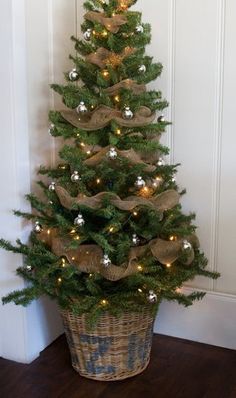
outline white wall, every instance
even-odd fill
[[[162,78],[150,85],[161,90],[170,103],[167,116],[174,123],[163,140],[171,147],[171,161],[183,163],[177,178],[180,185],[187,188],[188,193],[183,201],[184,211],[197,211],[197,223],[202,246],[209,259],[209,269],[221,271],[222,278],[215,283],[199,277],[186,287],[186,291],[196,288],[204,289],[208,293],[205,300],[187,310],[172,303],[162,303],[155,331],[162,333],[228,347],[236,348],[234,333],[236,326],[236,311],[235,224],[236,214],[235,203],[236,189],[234,184],[236,169],[234,152],[235,144],[234,124],[235,104],[234,97],[236,81],[234,76],[236,64],[235,35],[236,3],[232,0],[147,0],[140,0],[135,7],[143,12],[143,20],[151,23],[153,28],[153,40],[147,51],[165,66]],[[1,88],[5,95],[0,106],[3,111],[1,138],[1,165],[0,172],[2,188],[0,235],[12,240],[26,234],[20,222],[10,215],[10,208],[24,208],[23,194],[30,190],[30,179],[34,182],[36,169],[40,164],[54,162],[57,144],[47,135],[47,113],[49,108],[61,108],[59,96],[54,97],[48,88],[50,82],[63,82],[63,72],[72,68],[67,55],[74,50],[68,37],[79,32],[79,25],[82,20],[82,0],[1,0],[0,30],[2,61],[0,67]],[[62,331],[59,318],[48,320],[49,314],[56,314],[55,309],[36,302],[27,310],[13,306],[0,307],[0,355],[24,361],[28,361]],[[1,295],[15,288],[21,287],[22,283],[12,272],[22,259],[1,251],[1,266],[0,291]]]
[[[34,32],[35,41],[31,48],[26,39],[26,26],[29,33],[33,21],[31,14],[27,21],[27,4],[22,0],[1,0],[0,27],[0,49],[1,53],[0,76],[0,81],[2,92],[0,99],[1,119],[0,173],[1,189],[0,215],[1,219],[0,228],[0,236],[14,242],[19,237],[26,242],[30,228],[12,215],[12,209],[30,210],[24,200],[24,195],[30,191],[34,168],[41,163],[49,163],[53,147],[51,147],[46,133],[47,129],[47,112],[49,107],[48,92],[49,75],[45,75],[45,68],[49,67],[45,48],[49,35],[47,30],[42,30],[42,23],[40,27],[41,31],[39,36]],[[0,305],[0,356],[22,362],[30,362],[40,354],[38,353],[62,332],[61,322],[55,304],[46,299],[34,303],[26,309],[12,304],[4,306]],[[22,280],[15,276],[14,270],[22,264],[22,258],[1,250],[0,298],[10,292],[24,287]],[[32,57],[32,48],[38,53],[38,60]],[[30,119],[37,115],[37,121]]]

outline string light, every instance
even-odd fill
[[[110,233],[114,232],[114,227],[110,227],[109,230],[109,232],[112,232]]]
[[[58,278],[58,283],[61,284],[62,283],[62,279],[60,278]]]
[[[80,147],[85,147],[85,143],[82,142],[80,145],[82,146]]]
[[[80,240],[80,236],[78,235],[76,236],[75,236],[74,240],[78,240],[76,241]]]
[[[97,184],[100,184],[101,183],[101,179],[98,178],[96,181]]]
[[[101,305],[105,306],[108,305],[108,301],[104,299],[102,300],[101,301]]]
[[[142,289],[139,288],[138,291],[139,293],[143,293]]]
[[[51,230],[49,228],[47,231],[48,236],[49,235],[51,234]]]
[[[75,135],[78,137],[80,137],[80,134],[78,133]]]
[[[129,5],[129,0],[121,0],[119,3],[119,5],[118,10],[125,11],[128,9]]]
[[[121,129],[117,129],[116,132],[117,135],[121,135]]]
[[[162,181],[162,177],[158,176],[157,176],[153,182],[153,187],[157,188],[161,183]]]
[[[108,70],[104,70],[103,69],[102,74],[104,78],[108,78],[109,76],[109,71]]]
[[[108,33],[105,29],[101,34],[102,37],[107,37],[108,35]]]
[[[120,101],[120,96],[118,95],[117,94],[114,98],[115,102],[119,103]]]
[[[89,149],[86,153],[88,154],[86,155],[90,155],[91,153],[91,151]]]
[[[150,188],[146,186],[144,187],[140,190],[140,194],[142,197],[146,197],[147,198],[153,195],[154,191]]]
[[[172,263],[171,265],[171,263],[167,263],[166,266],[167,268],[171,268]]]
[[[92,272],[91,274],[90,272],[89,277],[92,278],[93,276]]]
[[[75,234],[76,232],[75,228],[74,230],[73,228],[70,232],[71,235]]]
[[[138,271],[143,271],[143,267],[140,265],[137,266]]]
[[[138,212],[136,211],[134,211],[133,213],[133,217],[134,215],[135,217],[138,216]]]
[[[62,266],[64,269],[66,265],[66,261],[63,257],[62,259]]]
[[[177,237],[175,236],[170,236],[169,240],[172,241],[176,241],[177,239]]]
[[[72,257],[72,261],[75,261],[75,257]]]

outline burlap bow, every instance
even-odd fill
[[[133,92],[133,94],[138,95],[143,93],[146,92],[146,88],[145,84],[136,84],[138,83],[130,79],[126,79],[112,86],[105,89],[104,91],[110,96],[116,95],[119,94],[120,90],[123,89],[129,90]]]
[[[97,22],[104,26],[105,26],[106,29],[112,33],[118,33],[120,26],[121,26],[127,23],[127,17],[123,15],[115,15],[111,18],[105,17],[107,16],[103,13],[95,12],[91,11],[87,13],[86,13],[84,17],[86,19],[92,22]]]
[[[85,61],[96,65],[102,69],[103,69],[109,65],[112,65],[113,67],[118,66],[122,63],[125,58],[133,54],[136,50],[136,49],[130,47],[126,47],[123,52],[119,54],[117,53],[112,52],[102,47],[101,47],[94,53],[89,54],[85,57]]]
[[[145,171],[148,172],[154,172],[156,168],[156,166],[150,165],[143,162],[140,155],[137,154],[133,149],[129,150],[125,150],[123,151],[116,149],[116,151],[118,155],[118,157],[124,158],[128,160],[130,164],[139,164],[145,166]],[[107,159],[108,159],[107,153],[109,152],[110,148],[109,146],[103,148],[93,156],[92,156],[88,159],[84,161],[84,164],[88,166],[95,166],[101,163],[102,160]]]
[[[84,115],[80,115],[74,110],[61,111],[62,117],[72,125],[78,128],[80,128],[86,131],[95,131],[103,128],[107,126],[113,119],[119,126],[128,127],[136,127],[145,126],[151,124],[154,120],[156,116],[156,113],[151,111],[150,109],[144,106],[141,106],[132,119],[127,120],[122,117],[122,111],[118,110],[102,105],[101,105],[92,112],[89,112]]]
[[[46,231],[43,231],[39,237],[41,240],[51,247],[52,252],[59,257],[66,257],[69,264],[73,265],[78,268],[80,272],[89,273],[99,273],[106,279],[112,281],[117,281],[139,272],[144,271],[142,265],[139,261],[145,254],[153,255],[159,263],[164,265],[173,263],[175,261],[180,257],[183,252],[183,239],[174,242],[157,239],[153,240],[146,245],[138,247],[131,248],[128,257],[128,262],[118,266],[112,264],[107,268],[102,264],[103,252],[101,248],[97,245],[82,245],[75,249],[69,249],[70,240],[65,238],[58,237],[55,229],[49,236]],[[185,261],[185,265],[190,265],[194,259],[194,252],[193,248],[200,246],[195,234],[187,238],[192,245],[188,252],[187,260]]]
[[[84,206],[96,210],[101,209],[103,205],[104,199],[109,199],[110,203],[117,208],[124,211],[131,211],[140,206],[146,206],[154,209],[162,213],[167,210],[171,209],[176,206],[179,202],[180,196],[177,191],[173,190],[169,190],[148,199],[140,197],[134,196],[130,196],[123,200],[117,195],[113,193],[102,192],[92,197],[88,197],[85,195],[80,194],[76,197],[72,197],[63,187],[56,186],[55,190],[62,206],[66,208],[71,210],[77,208],[75,207]]]

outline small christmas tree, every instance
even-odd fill
[[[31,214],[15,211],[16,215],[35,222],[29,245],[25,245],[18,240],[16,247],[4,240],[0,241],[1,248],[25,255],[25,265],[17,269],[17,273],[30,283],[24,290],[13,292],[3,299],[4,304],[12,301],[25,306],[45,293],[56,300],[61,307],[79,315],[86,314],[90,324],[94,324],[104,311],[119,317],[124,311],[137,312],[148,306],[155,314],[161,299],[174,300],[187,306],[192,304],[194,300],[202,298],[204,294],[199,291],[187,296],[178,291],[182,284],[198,275],[215,278],[219,275],[206,270],[207,260],[201,252],[193,223],[194,214],[183,215],[179,202],[183,191],[179,191],[175,177],[178,165],[167,164],[165,157],[169,151],[159,141],[168,124],[161,112],[168,106],[160,91],[148,91],[146,85],[161,74],[162,64],[153,62],[151,57],[145,55],[145,46],[151,41],[150,25],[141,23],[141,13],[128,10],[136,0],[87,0],[84,4],[86,11],[82,27],[83,40],[73,37],[77,56],[71,58],[75,67],[66,75],[67,85],[52,85],[53,89],[61,95],[68,110],[50,112],[50,134],[55,137],[62,137],[69,142],[60,151],[61,163],[55,168],[40,168],[39,174],[48,176],[50,184],[38,183],[44,192],[45,201],[32,194],[26,196],[35,211]]]

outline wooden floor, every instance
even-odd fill
[[[0,359],[0,398],[7,398],[140,398],[236,398],[236,351],[227,350],[168,337],[156,335],[154,340],[151,363],[146,371],[140,376],[120,382],[111,382],[107,383],[91,381],[80,377],[71,367],[69,354],[64,336],[61,337],[43,352],[40,357],[30,365],[23,365]]]

